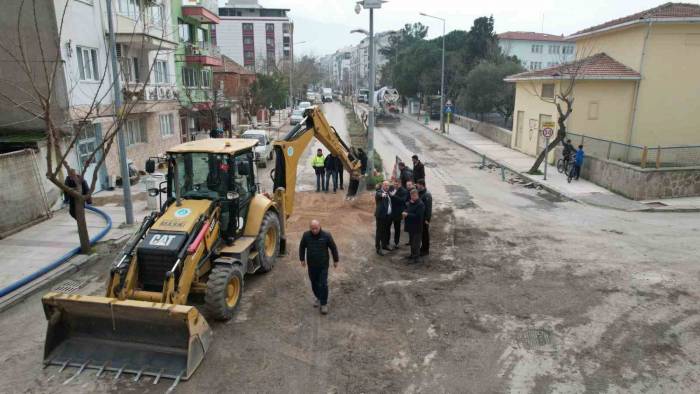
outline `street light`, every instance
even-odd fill
[[[289,82],[289,93],[290,113],[294,109],[293,86],[292,81],[293,83],[293,77],[294,55],[294,45],[298,45],[306,43],[308,41],[302,41],[294,43],[290,46],[290,59]]]
[[[440,129],[442,133],[445,133],[444,115],[445,99],[445,24],[446,20],[442,18],[435,16],[429,15],[421,12],[420,15],[426,17],[433,18],[442,21],[443,25],[442,42],[442,56],[441,79],[441,87],[440,91],[441,95],[440,104]]]
[[[375,121],[374,106],[375,76],[374,32],[374,8],[381,8],[381,3],[387,2],[383,0],[365,0],[356,2],[355,11],[358,15],[362,8],[369,9],[369,32],[358,29],[351,32],[360,32],[369,36],[369,85],[368,103],[369,107],[368,116],[367,156],[368,156],[367,172],[372,178],[374,169],[374,125]]]

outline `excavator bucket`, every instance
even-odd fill
[[[98,377],[105,371],[114,371],[119,376],[127,373],[136,375],[134,381],[143,376],[154,376],[156,382],[163,377],[178,380],[187,380],[200,364],[211,342],[212,333],[206,321],[196,308],[191,306],[129,300],[120,300],[104,297],[48,293],[42,300],[48,324],[44,353],[44,365],[60,365],[61,370],[67,367],[78,367],[78,374],[87,368],[99,370]]]

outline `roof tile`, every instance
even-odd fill
[[[604,53],[598,53],[598,54],[579,60],[548,68],[525,72],[509,76],[504,80],[512,82],[520,80],[537,79],[552,79],[569,78],[574,75],[581,79],[639,79],[641,74],[617,61]]]
[[[695,17],[700,18],[700,5],[688,3],[673,3],[669,2],[654,8],[643,11],[627,16],[606,22],[574,33],[573,36],[581,34],[590,33],[599,30],[612,27],[630,22],[642,20],[650,18],[662,19],[669,18],[680,18]]]

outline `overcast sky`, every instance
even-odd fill
[[[455,29],[468,30],[476,17],[494,15],[496,32],[515,31],[531,31],[566,35],[597,24],[631,14],[663,4],[666,0],[597,0],[577,1],[545,0],[490,0],[486,1],[462,0],[390,0],[375,12],[375,31],[399,29],[406,23],[419,21],[429,26],[429,37],[439,36],[442,32],[442,22],[419,16],[420,11],[447,19],[446,28],[448,32]],[[354,28],[368,28],[369,12],[364,10],[357,16],[354,11],[355,0],[258,0],[262,6],[272,8],[289,8],[291,17],[295,24],[295,42],[305,42],[294,47],[296,54],[311,54],[319,56],[334,52],[343,46],[356,44],[362,37],[357,34],[352,35],[348,32]],[[687,3],[699,3],[699,0],[682,0]]]

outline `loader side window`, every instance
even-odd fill
[[[181,196],[184,198],[199,199],[208,199],[215,200],[221,198],[225,198],[228,187],[228,163],[227,156],[218,154],[208,153],[187,153],[175,155],[175,164],[178,169],[178,177],[177,182],[179,183]]]

